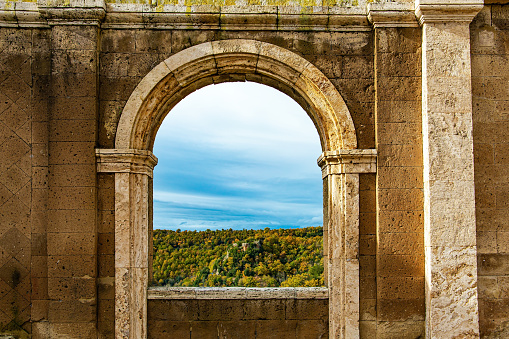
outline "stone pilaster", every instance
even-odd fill
[[[151,237],[149,190],[149,179],[153,174],[153,168],[157,163],[157,158],[149,151],[132,150],[96,149],[97,169],[98,173],[115,173],[115,314],[115,338],[137,338],[141,339],[147,337],[147,291],[149,280],[149,252]]]
[[[51,42],[51,95],[49,121],[48,206],[47,248],[48,260],[48,300],[49,337],[79,337],[96,336],[97,322],[97,193],[95,159],[98,101],[98,62],[99,22],[104,14],[104,8],[95,8],[98,2],[70,1],[38,1],[38,8],[42,16],[49,22]]]
[[[426,338],[472,338],[479,337],[477,288],[476,241],[472,123],[472,103],[469,23],[483,6],[483,0],[448,1],[428,0],[416,0],[416,14],[423,28],[422,51],[422,112],[425,254],[426,302]]]
[[[377,165],[376,200],[376,243],[372,245],[376,250],[376,277],[370,278],[368,286],[375,286],[375,292],[368,291],[376,296],[376,322],[364,317],[363,335],[367,337],[394,337],[415,338],[424,334],[425,305],[424,288],[424,258],[422,157],[421,108],[421,30],[414,14],[414,7],[412,3],[390,3],[369,4],[369,17],[374,27],[375,45],[374,55],[375,73],[375,100],[376,146],[379,156]]]
[[[322,170],[322,177],[324,181],[324,230],[324,262],[326,279],[329,290],[329,334],[331,338],[359,338],[359,213],[359,173],[373,173],[376,169],[376,150],[368,149],[364,150],[347,150],[324,152],[317,161]]]

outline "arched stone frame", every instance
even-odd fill
[[[319,159],[324,183],[324,261],[326,268],[326,279],[329,291],[329,332],[331,338],[355,338],[359,336],[359,262],[358,258],[359,182],[359,173],[375,172],[376,150],[358,150],[354,125],[347,106],[338,92],[326,76],[307,60],[283,48],[270,44],[252,40],[236,39],[202,43],[177,53],[161,63],[145,76],[131,95],[123,110],[117,129],[115,149],[96,149],[98,172],[115,173],[115,338],[147,338],[147,292],[149,280],[149,241],[150,213],[149,180],[157,160],[151,152],[157,131],[166,114],[183,98],[190,93],[209,84],[233,81],[252,81],[268,85],[280,90],[293,98],[304,108],[317,128],[323,152]]]

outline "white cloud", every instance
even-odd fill
[[[185,227],[211,227],[220,223],[223,227],[234,224],[241,228],[257,227],[261,225],[283,225],[309,222],[316,225],[322,214],[321,173],[315,162],[321,152],[318,135],[312,121],[297,103],[285,95],[269,87],[252,83],[224,83],[203,88],[186,97],[169,113],[158,132],[154,152],[160,161],[154,172],[154,221],[166,225],[188,225]],[[307,202],[298,197],[308,197]],[[187,211],[194,211],[186,216]]]

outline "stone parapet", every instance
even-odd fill
[[[267,288],[224,287],[215,288],[211,287],[166,287],[151,287],[148,291],[148,299],[185,299],[214,300],[218,299],[225,300],[231,300],[229,299],[240,300],[289,299],[328,299],[329,293],[327,287],[289,287]]]

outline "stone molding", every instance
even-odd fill
[[[158,161],[157,157],[150,151],[146,150],[138,150],[132,149],[128,150],[110,149],[96,149],[96,164],[98,173],[127,173],[144,174],[153,177],[153,169]]]
[[[388,3],[372,3],[368,5],[368,18],[375,28],[409,27],[417,27],[419,26],[415,16],[414,7],[413,3],[395,3],[392,2]]]
[[[299,6],[222,6],[222,7],[202,5],[191,6],[171,5],[158,6],[157,8],[149,8],[138,5],[116,5],[110,4],[108,8],[106,18],[101,27],[106,28],[146,28],[169,29],[210,29],[233,30],[266,30],[305,31],[367,31],[371,30],[364,10],[357,8],[314,7],[311,9]]]
[[[311,8],[300,6],[226,6],[198,5],[194,6],[172,5],[164,5],[154,6],[142,4],[107,4],[102,0],[81,1],[41,0],[34,2],[14,2],[2,0],[0,4],[0,27],[49,27],[53,25],[91,25],[119,29],[211,29],[234,30],[272,30],[297,31],[370,31],[370,21],[374,28],[385,27],[416,27],[416,16],[421,25],[425,22],[470,22],[483,6],[483,0],[416,0],[415,9],[413,4],[393,2],[368,4],[367,8],[357,7],[339,7],[317,6]]]
[[[322,179],[329,175],[342,174],[376,173],[376,167],[377,149],[354,149],[352,150],[341,150],[324,152],[317,160],[318,165],[322,170]]]
[[[87,25],[100,26],[101,21],[104,19],[106,12],[106,5],[104,0],[66,0],[37,0],[37,6],[42,18],[47,20],[48,25]]]
[[[148,299],[164,299],[185,299],[208,300],[217,299],[226,300],[237,300],[241,299],[245,300],[274,299],[329,299],[328,287],[303,287],[299,288],[295,287],[265,288],[222,287],[220,288],[208,287],[150,287],[148,290]]]
[[[418,19],[420,24],[429,23],[456,22],[470,23],[477,14],[484,6],[484,0],[464,0],[460,1],[454,0],[416,0],[415,10],[415,14]]]
[[[107,4],[102,0],[81,1],[77,0],[68,1],[56,0],[39,0],[35,2],[16,2],[0,0],[0,27],[24,27],[28,28],[41,27],[48,28],[53,25],[91,25],[109,29],[210,29],[233,30],[273,30],[296,31],[367,31],[371,30],[364,8],[358,7],[347,8],[339,7],[316,6],[311,8],[299,6],[227,6],[197,5],[193,6],[175,5],[164,5],[154,6],[142,4]]]
[[[47,28],[49,27],[47,20],[42,17],[37,5],[37,3],[16,2],[0,1],[0,27]]]

